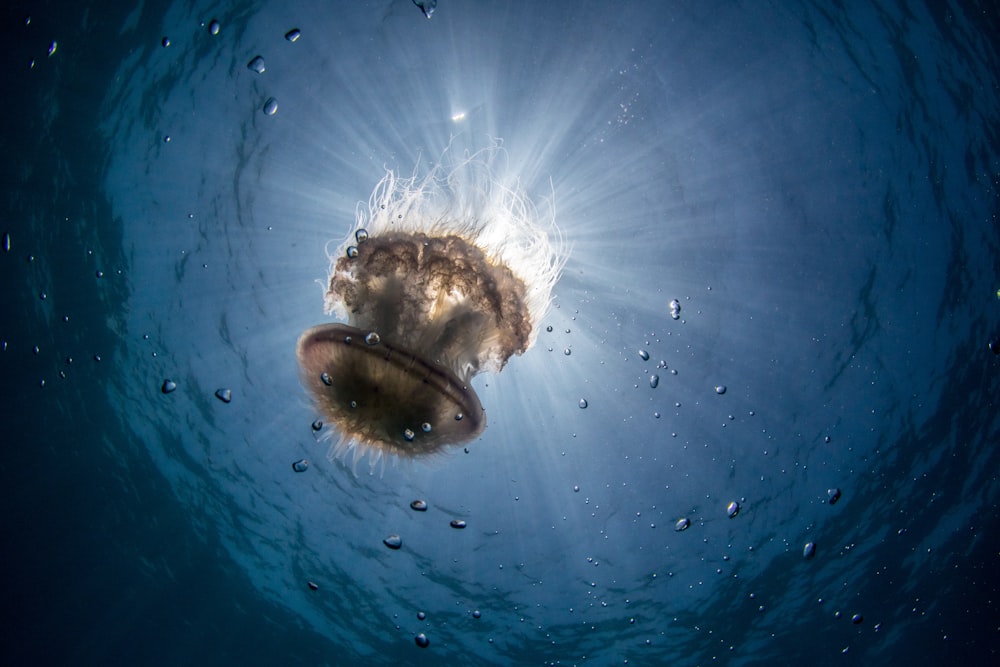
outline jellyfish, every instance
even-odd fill
[[[339,437],[330,449],[330,458],[345,458],[353,451],[353,465],[367,452],[372,470],[379,461],[416,458],[440,452],[448,446],[464,444],[478,437],[486,427],[486,412],[470,381],[481,372],[500,373],[512,356],[524,354],[533,344],[566,258],[551,200],[543,217],[518,182],[503,183],[496,175],[501,148],[494,146],[449,163],[448,155],[424,176],[401,177],[388,168],[367,202],[358,204],[354,229],[330,258],[329,276],[325,284],[325,312],[341,321],[311,327],[300,336],[296,350],[303,382],[325,418],[336,427]]]

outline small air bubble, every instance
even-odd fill
[[[220,388],[215,392],[215,396],[221,401],[225,403],[230,403],[232,399],[232,391],[227,388]]]
[[[563,352],[565,354],[563,355],[569,356],[571,355],[571,351],[569,348],[565,348]]]
[[[431,432],[432,428],[432,426],[429,422],[426,422],[422,423],[421,428],[423,432],[427,433]]]
[[[814,542],[808,542],[804,545],[803,552],[803,558],[810,559],[814,557],[816,549],[816,546]]]
[[[423,512],[427,510],[428,506],[427,502],[421,499],[418,499],[411,502],[410,505],[411,509],[415,511]]]
[[[841,496],[841,490],[838,488],[831,488],[827,490],[828,498],[828,502],[832,505],[837,503]]]
[[[277,100],[273,97],[269,97],[265,102],[262,108],[263,113],[267,115],[272,116],[276,114],[278,107]]]
[[[294,43],[300,38],[301,34],[299,29],[295,28],[288,31],[285,35],[285,39],[290,42]]]
[[[685,530],[690,527],[690,520],[687,518],[681,518],[676,522],[674,527],[675,531],[680,532]]]
[[[378,333],[373,331],[368,333],[365,337],[365,341],[367,345],[372,346],[380,344],[380,337]]]
[[[420,633],[415,636],[415,642],[418,647],[422,648],[426,648],[429,644],[429,640],[424,633]]]
[[[639,349],[638,353],[640,357],[643,361],[648,361],[650,357],[648,352],[643,349]]]
[[[724,385],[718,385],[715,387],[715,391],[718,395],[722,395],[726,393],[727,389],[728,388]]]
[[[588,407],[588,403],[586,399],[581,398],[579,401],[579,406],[581,409],[585,409]]]
[[[346,252],[346,256],[351,259],[353,259],[357,257],[359,253],[357,246],[352,245],[347,247]]]
[[[415,432],[408,428],[403,430],[403,438],[409,442],[413,441],[415,437]]]
[[[735,518],[738,514],[740,510],[740,504],[736,501],[731,501],[727,507],[727,515],[730,519]]]
[[[659,381],[659,375],[654,374],[649,377],[649,386],[654,389],[658,387]]]
[[[329,374],[325,372],[322,372],[320,378],[324,385],[328,386],[332,386],[333,382]]]
[[[264,73],[266,70],[265,62],[262,56],[257,55],[247,64],[247,68],[252,71],[260,74]]]
[[[161,386],[161,392],[164,394],[168,394],[174,392],[177,388],[177,384],[169,379],[165,379]]]
[[[312,422],[311,426],[312,430],[317,432],[321,430],[323,426],[323,420],[317,419]]]
[[[171,43],[169,37],[165,36],[161,39],[161,43],[162,47],[169,47]]]
[[[308,581],[306,585],[310,588],[308,589],[315,591],[319,589],[319,585],[316,583],[312,581]]]
[[[221,25],[219,21],[215,19],[210,21],[208,26],[208,30],[211,35],[218,35],[221,29]]]
[[[302,459],[294,462],[293,461],[292,468],[295,472],[300,473],[304,472],[309,468],[309,463],[307,459]]]
[[[358,244],[361,244],[367,241],[369,237],[368,233],[364,228],[358,229],[355,233],[355,237]]]
[[[394,550],[398,550],[401,546],[402,542],[400,536],[396,534],[392,534],[385,538],[383,541],[386,547]]]
[[[466,521],[459,519],[453,519],[450,523],[450,527],[457,529],[462,529],[466,528]]]

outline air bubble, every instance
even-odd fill
[[[579,406],[581,409],[585,409],[588,407],[588,403],[586,399],[581,398],[579,401]]]
[[[299,39],[301,35],[301,30],[295,28],[288,31],[285,35],[285,39],[290,42],[294,43]]]
[[[306,585],[310,588],[308,589],[315,591],[319,589],[319,585],[316,583],[312,581],[308,581]]]
[[[168,394],[174,392],[177,388],[177,384],[169,379],[165,379],[161,386],[161,392],[164,394]]]
[[[346,255],[349,259],[353,259],[357,257],[359,253],[358,247],[351,245],[346,250]]]
[[[417,499],[410,503],[410,508],[415,511],[423,512],[427,510],[428,507],[427,502],[421,499]]]
[[[208,30],[211,35],[218,35],[221,29],[221,25],[219,21],[215,19],[210,21],[208,26]]]
[[[408,428],[403,430],[404,439],[410,442],[414,441],[415,436],[415,432]]]
[[[803,552],[803,558],[810,559],[814,557],[816,549],[816,546],[814,542],[808,542],[804,545]]]
[[[831,488],[827,490],[828,498],[828,503],[832,505],[837,503],[841,496],[841,490],[838,488]]]
[[[324,372],[319,376],[324,385],[329,386],[333,385],[332,379],[328,373]]]
[[[649,377],[649,386],[654,389],[658,387],[659,381],[659,375],[654,374]]]
[[[304,472],[309,468],[309,463],[307,459],[302,459],[294,462],[293,461],[292,468],[295,472],[300,473]]]
[[[450,523],[451,527],[457,529],[462,529],[466,528],[466,521],[459,519],[453,519]]]
[[[424,633],[419,633],[414,638],[416,645],[421,648],[425,648],[430,644],[429,640]]]
[[[380,344],[380,338],[379,334],[373,331],[368,333],[365,337],[366,344],[372,346]]]
[[[737,501],[733,501],[728,504],[727,509],[727,515],[730,519],[735,518],[738,514],[740,510],[740,506]]]
[[[649,353],[645,350],[643,349],[638,350],[638,354],[643,361],[648,361],[650,357],[649,358]]]
[[[323,422],[321,419],[317,419],[312,422],[311,427],[313,431],[317,432],[321,430],[323,426]]]
[[[718,385],[715,387],[715,391],[718,395],[722,395],[726,393],[727,389],[728,388],[724,385]]]
[[[247,64],[247,68],[252,71],[260,74],[264,73],[266,70],[265,62],[262,56],[257,55]]]
[[[361,244],[367,241],[369,237],[368,233],[364,228],[358,229],[355,233],[355,237],[358,244]]]
[[[432,428],[431,424],[427,422],[424,422],[421,426],[422,431],[426,433],[427,433],[431,432]]]
[[[221,401],[227,404],[231,402],[232,398],[232,391],[227,388],[220,388],[215,392],[215,396]]]
[[[686,530],[690,527],[690,520],[687,518],[680,518],[675,524],[674,529],[678,532]]]
[[[277,100],[273,97],[269,97],[265,102],[262,108],[263,113],[267,115],[272,116],[276,114],[278,107]]]
[[[402,542],[400,536],[396,534],[392,534],[385,538],[384,538],[383,542],[388,549],[398,550],[401,546]]]
[[[413,0],[414,4],[422,11],[426,18],[430,19],[437,5],[437,0]]]

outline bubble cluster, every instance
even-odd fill
[[[673,298],[669,303],[669,307],[670,315],[672,319],[677,320],[680,318],[681,306],[679,300]]]

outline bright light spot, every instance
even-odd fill
[[[455,114],[450,119],[454,122],[458,122],[464,120],[466,116],[466,114],[463,110],[463,112],[459,112]]]

